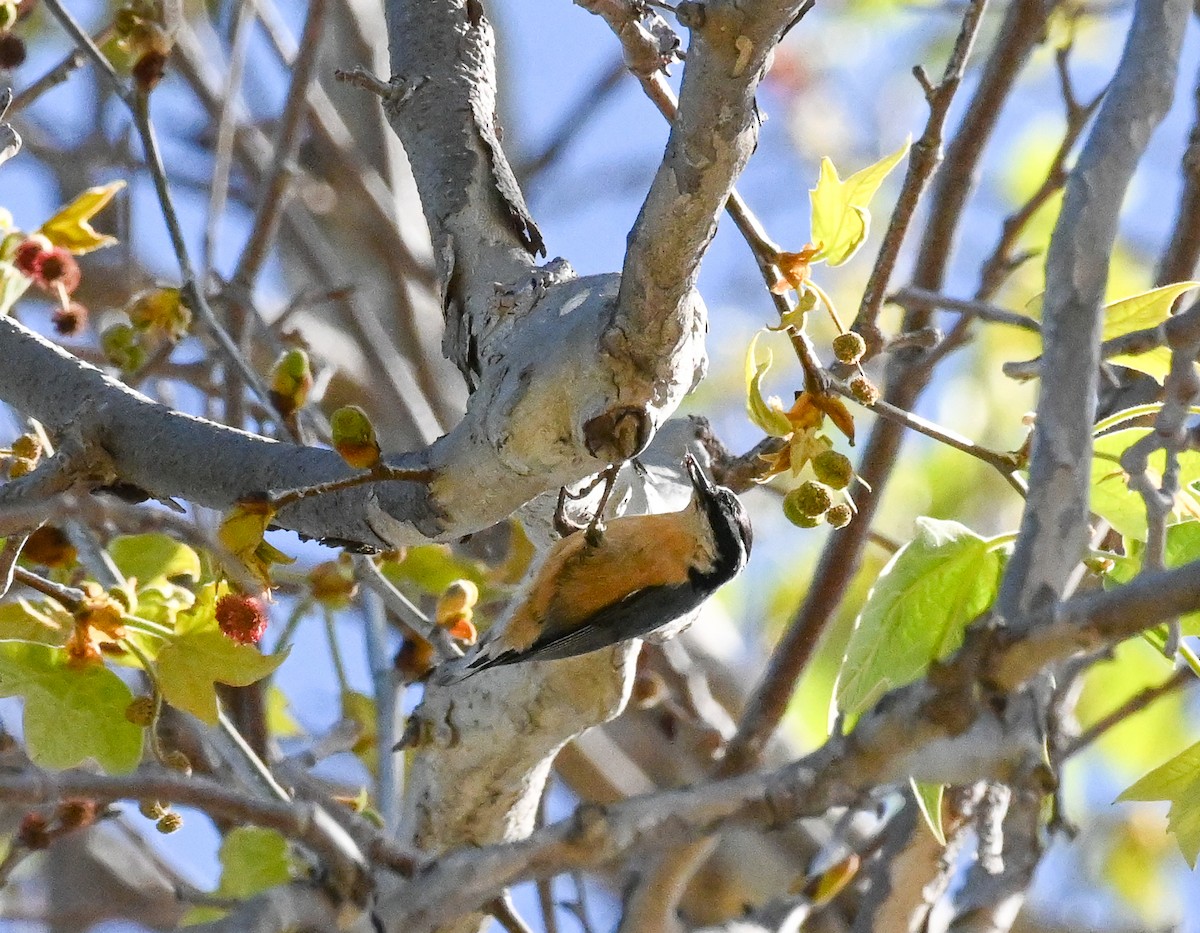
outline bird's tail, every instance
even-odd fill
[[[511,663],[517,659],[516,653],[510,650],[494,653],[494,649],[499,646],[484,644],[476,653],[442,663],[433,673],[431,681],[438,686],[450,686],[461,682],[477,673],[497,666]]]

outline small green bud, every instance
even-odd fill
[[[149,696],[137,696],[127,706],[125,710],[125,717],[130,723],[144,728],[152,725],[154,719],[155,705],[153,697]]]
[[[819,481],[832,488],[838,490],[846,488],[853,475],[853,468],[849,459],[844,455],[834,450],[826,450],[814,457],[811,462],[816,477]]]
[[[160,820],[163,816],[170,812],[168,804],[155,800],[141,800],[138,805],[139,811],[145,818],[156,821]]]
[[[844,503],[840,503],[831,507],[825,514],[825,519],[829,525],[836,529],[842,528],[849,524],[853,517],[853,512],[850,506]]]
[[[835,337],[832,343],[835,356],[841,362],[847,364],[854,364],[859,362],[866,350],[865,340],[856,332],[846,332]]]
[[[169,811],[162,816],[156,823],[156,827],[159,832],[165,834],[170,834],[179,830],[183,824],[183,819],[181,815],[174,811]]]

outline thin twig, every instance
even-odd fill
[[[366,653],[372,679],[376,716],[376,747],[378,751],[376,779],[376,795],[377,807],[384,820],[385,830],[394,831],[399,817],[402,771],[396,767],[396,756],[390,752],[396,743],[397,682],[395,668],[389,646],[389,633],[383,600],[375,590],[365,587],[362,597],[365,620],[365,639]]]
[[[1159,699],[1196,682],[1196,677],[1187,667],[1181,667],[1162,683],[1143,689],[1095,722],[1066,745],[1059,753],[1059,760],[1065,760],[1086,748],[1113,728],[1154,703]]]
[[[279,228],[292,173],[291,167],[299,142],[299,132],[307,112],[307,92],[313,76],[325,20],[325,0],[311,0],[298,52],[292,64],[292,78],[276,133],[273,159],[267,174],[250,232],[230,282],[235,295],[249,292],[262,269]]]
[[[193,269],[171,193],[149,111],[149,94],[132,89],[124,83],[104,54],[66,9],[59,0],[45,0],[44,5],[81,49],[101,71],[114,92],[130,109],[146,155],[146,159],[183,280],[181,290],[187,302],[216,341],[220,348],[266,407],[278,418],[265,386],[240,353],[232,339],[216,319]]]
[[[398,616],[411,629],[431,644],[440,662],[462,656],[462,652],[445,629],[430,620],[388,580],[370,558],[360,555],[354,557],[355,576],[365,586],[376,592],[383,600],[385,605]]]
[[[216,141],[214,147],[212,183],[202,245],[203,281],[207,282],[213,267],[214,253],[228,193],[236,130],[237,102],[255,18],[253,4],[241,3],[234,8],[231,31],[228,73],[217,119]]]
[[[863,337],[867,347],[864,359],[868,360],[881,350],[883,343],[877,320],[901,248],[922,194],[940,161],[944,126],[950,108],[962,79],[988,0],[972,0],[962,20],[959,33],[939,84],[933,87],[922,69],[914,72],[923,86],[930,111],[924,132],[912,148],[904,181],[876,260],[864,291],[852,329]]]
[[[83,591],[74,587],[70,587],[47,579],[23,567],[15,566],[11,569],[13,580],[59,602],[67,611],[74,611],[82,605],[85,595]]]
[[[978,299],[958,299],[915,287],[907,287],[899,290],[888,297],[888,301],[906,308],[918,307],[933,308],[971,316],[990,322],[1004,324],[1039,333],[1041,329],[1040,323],[1033,318]]]

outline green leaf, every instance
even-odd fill
[[[192,548],[164,534],[142,534],[116,537],[106,548],[124,577],[134,577],[142,587],[169,582],[175,578],[186,577],[196,582],[201,577],[201,564],[199,556]]]
[[[192,713],[208,724],[217,724],[218,708],[215,687],[217,682],[234,686],[248,686],[271,673],[286,659],[287,651],[265,657],[255,646],[234,643],[221,632],[216,621],[217,585],[209,584],[202,588],[194,608],[178,615],[175,635],[166,641],[157,658],[157,670],[164,698],[178,708]]]
[[[1175,568],[1200,559],[1200,521],[1189,520],[1167,527],[1166,532],[1166,547],[1164,555],[1164,563],[1167,568]],[[1132,538],[1125,541],[1127,553],[1124,557],[1116,557],[1113,570],[1105,576],[1105,583],[1122,584],[1129,582],[1141,569],[1145,544]],[[1180,620],[1184,635],[1200,635],[1200,611],[1184,615]]]
[[[925,823],[939,844],[945,847],[946,841],[942,820],[942,801],[945,785],[917,781],[910,778],[910,784],[914,793],[917,804]]]
[[[403,589],[413,585],[429,595],[440,595],[452,582],[462,579],[469,579],[479,587],[482,599],[486,601],[494,590],[489,590],[485,570],[478,564],[453,554],[447,545],[432,544],[407,548],[404,559],[398,562],[386,560],[380,568],[389,581]]]
[[[793,432],[793,426],[787,418],[779,399],[775,397],[765,401],[761,393],[761,381],[772,365],[773,357],[770,348],[764,348],[765,356],[761,363],[758,359],[757,344],[762,332],[758,332],[750,343],[746,352],[744,375],[747,391],[747,412],[750,419],[754,424],[771,436],[785,437]]]
[[[1168,814],[1168,828],[1175,836],[1181,852],[1191,868],[1195,868],[1200,849],[1200,743],[1197,743],[1144,776],[1118,796],[1118,801],[1166,801],[1170,803]]]
[[[1105,306],[1102,339],[1107,340],[1135,331],[1155,327],[1167,320],[1175,300],[1184,293],[1200,286],[1200,282],[1186,281],[1171,284],[1113,302]],[[1169,371],[1171,356],[1169,348],[1160,347],[1142,354],[1126,354],[1111,358],[1110,362],[1149,374],[1161,384]]]
[[[35,643],[58,647],[65,645],[73,624],[72,616],[56,602],[48,599],[38,605],[19,597],[15,602],[0,604],[0,639]]]
[[[1141,496],[1129,488],[1126,476],[1120,465],[1120,459],[1125,450],[1148,433],[1150,428],[1128,428],[1095,438],[1091,476],[1091,510],[1106,520],[1124,537],[1144,541],[1147,535],[1145,504]],[[1188,488],[1200,478],[1200,452],[1185,451],[1179,454],[1181,497],[1186,497],[1187,504],[1200,510],[1200,504],[1196,503],[1193,491]],[[1161,478],[1165,465],[1165,453],[1159,450],[1149,458],[1149,469],[1156,479]]]
[[[220,896],[241,899],[247,898],[277,885],[289,883],[295,876],[294,863],[286,838],[275,830],[257,827],[238,827],[227,833],[219,849],[219,858],[222,870],[217,892]]]
[[[0,696],[21,696],[24,700],[24,730],[27,749],[33,762],[49,769],[63,769],[77,766],[92,758],[108,773],[125,773],[133,770],[142,758],[142,730],[125,719],[125,711],[132,698],[130,690],[118,676],[102,665],[68,666],[66,652],[60,648],[24,642],[0,641]]]
[[[377,745],[377,717],[375,700],[365,695],[354,691],[345,691],[342,695],[342,717],[356,724],[359,729],[359,734],[351,750],[356,754],[373,775],[377,772],[379,751]]]
[[[809,192],[812,211],[812,241],[821,248],[817,258],[825,260],[830,266],[840,265],[852,257],[867,236],[870,220],[868,205],[884,179],[908,152],[911,139],[906,139],[905,143],[897,150],[874,164],[855,173],[842,182],[836,168],[828,157],[822,159],[817,186]]]
[[[265,713],[268,730],[274,737],[294,737],[302,735],[304,731],[300,725],[292,715],[289,702],[283,691],[275,684],[271,684],[266,692],[266,708]]]
[[[920,678],[931,661],[944,657],[960,646],[966,626],[986,610],[996,598],[1004,557],[990,543],[957,522],[918,518],[916,537],[893,556],[878,578],[857,621],[844,658],[835,693],[836,710],[851,716],[861,714],[887,691]]]

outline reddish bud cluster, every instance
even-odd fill
[[[44,241],[30,238],[16,248],[13,260],[15,267],[45,291],[71,293],[78,287],[81,279],[81,272],[75,257],[65,248],[45,245]]]
[[[0,32],[0,69],[14,69],[20,66],[26,60],[26,47],[24,41],[18,36],[10,32]]]
[[[215,611],[217,622],[220,629],[228,638],[240,644],[257,644],[265,633],[267,626],[267,615],[261,602],[256,598],[242,594],[230,594],[221,598],[217,603]]]
[[[51,318],[52,324],[59,335],[64,336],[77,336],[82,332],[86,325],[88,318],[88,309],[80,303],[75,301],[70,301],[64,306],[55,311]]]

